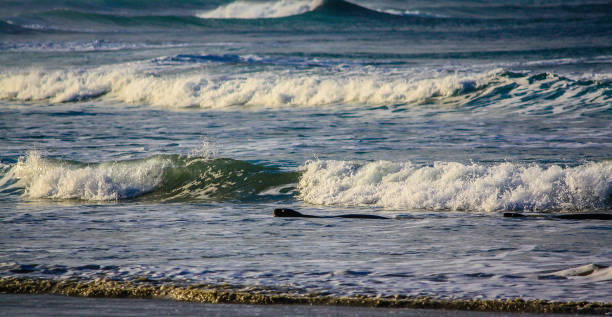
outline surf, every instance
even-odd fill
[[[289,17],[302,15],[307,17],[311,17],[323,15],[335,16],[339,17],[343,16],[364,17],[378,18],[404,16],[416,16],[420,14],[415,12],[403,12],[396,10],[379,10],[366,7],[346,1],[336,0],[282,0],[280,1],[250,2],[248,1],[235,1],[225,5],[220,6],[215,9],[198,13],[196,16],[203,19],[268,19]],[[434,17],[432,14],[427,17]]]
[[[612,208],[612,162],[606,161],[588,163],[571,167],[517,163],[467,164],[456,162],[435,162],[430,165],[419,165],[408,162],[375,161],[369,162],[318,160],[305,162],[298,170],[290,171],[233,159],[183,155],[155,155],[143,159],[93,163],[78,162],[45,157],[33,150],[13,165],[4,167],[4,174],[0,180],[0,192],[18,193],[27,200],[46,199],[54,200],[115,201],[129,199],[145,199],[155,201],[253,201],[263,199],[297,199],[306,203],[325,206],[370,207],[391,210],[442,210],[495,212],[504,211],[527,211],[538,212],[607,210]]]
[[[156,201],[186,201],[190,200],[205,201],[249,201],[260,199],[258,195],[268,189],[285,185],[290,189],[292,183],[297,182],[297,174],[292,172],[284,172],[272,167],[262,166],[239,160],[179,155],[155,155],[144,159],[93,163],[78,162],[44,157],[38,151],[32,151],[23,157],[6,172],[0,181],[0,191],[19,192],[24,199],[30,200],[45,199],[53,200],[104,201],[109,202],[130,199],[142,199]]]
[[[276,18],[297,15],[311,11],[321,6],[325,2],[322,0],[305,0],[299,1],[285,0],[279,1],[255,2],[240,1],[236,1],[219,7],[213,10],[201,12],[195,16],[205,19],[211,18],[220,19],[248,19],[271,18]]]
[[[458,73],[442,72],[421,78],[409,70],[396,72],[391,76],[383,69],[355,65],[338,72],[334,65],[304,70],[299,68],[310,67],[314,61],[227,55],[178,55],[174,57],[139,63],[122,64],[93,68],[54,70],[39,69],[6,71],[0,74],[0,100],[30,103],[68,103],[97,100],[128,105],[138,105],[168,109],[231,110],[278,108],[359,107],[363,108],[383,106],[389,110],[428,109],[446,111],[469,109],[479,112],[495,109],[504,113],[517,113],[532,115],[566,114],[570,116],[610,112],[611,82],[608,78],[570,78],[552,73],[513,72],[502,69],[482,72]],[[250,73],[246,77],[240,74],[219,76],[208,70],[187,71],[169,76],[162,73],[164,69],[176,66],[199,67],[199,63],[216,64],[229,67],[246,66],[257,64],[298,68],[287,71],[266,71]]]
[[[301,199],[308,203],[327,206],[340,206],[351,207],[364,206],[396,210],[438,210],[495,212],[504,211],[532,211],[536,212],[602,210],[612,208],[612,162],[608,161],[589,163],[572,167],[563,167],[558,165],[542,166],[534,164],[500,163],[489,165],[473,163],[467,164],[456,162],[436,162],[431,165],[425,166],[404,162],[379,161],[362,163],[349,161],[316,160],[305,163],[302,167],[304,172],[299,182],[298,187]]]

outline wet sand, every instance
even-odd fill
[[[230,304],[214,304],[196,303],[154,299],[107,298],[76,297],[56,295],[42,295],[0,294],[0,316],[56,316],[60,314],[64,316],[145,316],[149,317],[158,316],[341,316],[394,316],[453,317],[476,316],[552,316],[544,314],[479,312],[448,310],[389,308],[304,305],[252,305]],[[556,314],[553,316],[575,316],[573,315],[560,315]]]
[[[509,299],[437,299],[429,297],[409,297],[398,295],[390,297],[358,296],[345,297],[311,294],[297,294],[268,288],[242,287],[227,285],[181,285],[169,283],[160,284],[146,279],[130,281],[115,281],[106,279],[84,280],[64,280],[13,278],[0,278],[0,294],[62,295],[88,298],[161,300],[168,305],[168,300],[179,302],[238,305],[241,309],[250,305],[254,307],[271,307],[291,310],[297,307],[328,307],[324,309],[345,311],[347,309],[365,310],[372,309],[390,309],[394,312],[427,309],[433,309],[439,311],[453,311],[476,312],[556,314],[596,314],[603,315],[612,313],[612,303],[582,302],[554,302],[542,300],[527,300],[519,298]],[[62,311],[62,307],[49,309],[51,302],[40,305],[44,312]],[[21,304],[16,307],[30,308],[35,306]],[[247,315],[252,315],[251,309],[246,308]],[[272,311],[264,314],[274,314],[278,312]],[[21,298],[27,302],[26,297]],[[131,307],[128,301],[127,307]],[[458,312],[459,316],[465,316]]]

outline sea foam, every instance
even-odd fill
[[[8,172],[0,183],[9,183],[5,180],[18,180],[10,187],[21,187],[25,188],[24,196],[28,198],[69,199],[96,201],[108,201],[136,197],[152,191],[162,183],[166,169],[171,166],[171,162],[161,157],[156,157],[142,161],[135,161],[128,163],[117,163],[111,162],[107,163],[86,165],[63,161],[51,160],[44,157],[37,151],[32,151],[27,156],[20,159]]]
[[[300,198],[309,203],[324,205],[357,206],[372,206],[390,209],[463,210],[478,211],[498,211],[513,210],[536,211],[567,210],[583,210],[609,207],[609,200],[612,193],[612,162],[591,163],[574,167],[526,165],[511,163],[504,163],[492,165],[472,164],[465,164],[454,162],[437,162],[430,166],[420,166],[407,162],[380,161],[360,164],[355,162],[326,160],[308,161],[303,167],[304,171],[299,183]]]
[[[311,11],[320,6],[324,0],[281,0],[279,1],[253,2],[245,1],[236,1],[219,7],[213,10],[200,13],[196,15],[201,18],[217,18],[221,19],[228,18],[246,19],[269,18],[275,18],[296,15]]]
[[[579,280],[585,282],[592,282],[612,280],[612,267],[603,265],[595,264],[588,264],[563,270],[550,273],[549,275],[561,277],[570,279]]]
[[[214,145],[205,141],[200,149],[196,149],[188,155],[155,155],[143,159],[93,163],[74,162],[43,157],[38,151],[33,151],[22,157],[0,179],[0,192],[21,192],[24,199],[39,199],[107,201],[136,198],[147,195],[147,199],[162,201],[181,201],[188,200],[211,201],[260,199],[259,194],[270,195],[267,189],[296,183],[298,174],[294,172],[282,172],[275,168],[254,164],[244,161],[222,158],[214,158],[217,152]]]
[[[0,100],[60,103],[100,98],[106,101],[174,109],[197,108],[201,109],[252,108],[278,108],[344,106],[388,106],[425,105],[429,107],[449,109],[467,107],[488,113],[515,113],[541,115],[567,113],[574,117],[610,110],[610,78],[576,80],[549,73],[514,73],[499,69],[476,72],[431,71],[426,75],[413,70],[401,70],[390,72],[385,69],[358,65],[325,67],[313,69],[271,70],[243,73],[228,66],[221,71],[215,68],[202,68],[199,64],[201,58],[207,63],[233,63],[237,61],[247,63],[290,63],[286,60],[262,61],[255,57],[199,55],[198,62],[192,62],[193,57],[174,59],[157,58],[151,61],[112,65],[90,69],[45,70],[39,69],[3,71],[0,75]],[[300,65],[309,61],[296,61]]]
[[[53,103],[72,102],[101,97],[110,100],[134,104],[147,104],[161,107],[174,108],[197,107],[207,109],[217,109],[235,106],[260,106],[267,107],[304,106],[308,107],[335,104],[386,104],[414,102],[432,97],[447,97],[471,91],[487,84],[492,79],[489,73],[463,76],[453,74],[435,78],[413,80],[408,75],[391,77],[383,72],[354,71],[328,74],[308,72],[272,72],[252,73],[248,76],[238,75],[219,76],[203,71],[199,73],[186,73],[178,75],[157,75],[154,71],[135,65],[125,65],[121,67],[108,67],[95,69],[45,71],[41,70],[17,71],[0,73],[0,99],[24,101],[49,101]]]

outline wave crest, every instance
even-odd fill
[[[323,4],[323,0],[281,0],[279,1],[253,2],[243,1],[236,1],[219,7],[213,10],[199,13],[197,17],[206,19],[210,18],[221,19],[226,19],[230,18],[241,19],[276,18],[297,15],[314,10]]]
[[[111,201],[141,197],[146,195],[149,199],[165,201],[176,200],[208,200],[217,201],[229,199],[250,199],[267,189],[297,182],[297,173],[283,173],[275,169],[256,165],[247,162],[229,159],[214,159],[207,157],[202,157],[171,155],[157,155],[145,159],[114,162],[94,163],[90,164],[58,160],[42,157],[39,152],[34,151],[19,160],[0,180],[0,189],[11,191],[16,188],[23,188],[23,197],[30,199],[81,200],[90,201]]]
[[[221,75],[211,71],[200,69],[177,74],[164,73],[166,63],[185,63],[184,59],[173,59],[156,59],[146,64],[116,65],[94,69],[60,70],[53,71],[39,70],[4,72],[0,76],[0,99],[31,102],[48,101],[52,103],[75,102],[97,98],[108,101],[176,109],[194,108],[207,109],[224,109],[232,107],[279,108],[288,107],[317,107],[334,105],[347,106],[387,106],[393,108],[417,105],[446,109],[464,107],[479,111],[489,111],[493,108],[505,112],[537,115],[560,114],[578,115],[610,111],[610,80],[605,78],[601,80],[575,80],[547,73],[515,73],[498,70],[487,72],[462,74],[443,72],[429,75],[438,77],[429,78],[407,71],[390,74],[383,70],[361,66],[342,68],[329,67],[314,70],[266,71],[257,73]],[[235,60],[252,63],[256,57],[203,55],[194,63],[205,62],[224,63]],[[307,63],[308,61],[271,60],[271,63]],[[188,55],[186,67],[190,67],[192,57]]]
[[[136,67],[132,70],[128,69],[106,69],[71,71],[67,70],[57,71],[36,70],[23,72],[7,73],[0,75],[0,99],[8,100],[35,101],[48,100],[55,103],[80,101],[100,97],[133,104],[148,104],[161,107],[176,108],[198,107],[205,109],[217,109],[235,106],[261,106],[266,107],[305,106],[309,107],[333,104],[360,104],[373,105],[414,102],[432,97],[446,97],[471,91],[487,84],[490,79],[488,74],[471,77],[464,77],[453,75],[437,78],[413,81],[408,78],[398,77],[392,78],[382,73],[371,73],[357,72],[340,75],[336,73],[330,75],[306,73],[278,73],[270,72],[255,74],[249,77],[236,76],[219,78],[208,74],[188,74],[171,77],[160,76],[153,74],[141,74]]]
[[[48,159],[43,157],[38,152],[34,151],[19,160],[19,161],[4,177],[3,183],[7,183],[9,179],[17,181],[11,186],[25,188],[23,196],[32,199],[40,198],[59,199],[74,199],[94,201],[108,201],[136,197],[155,190],[163,181],[164,171],[171,166],[171,162],[161,157],[142,161],[136,161],[119,164],[114,162],[99,164],[86,164]]]
[[[393,209],[461,210],[484,211],[521,210],[530,211],[579,210],[609,208],[612,191],[612,162],[591,163],[574,167],[563,168],[556,165],[545,167],[507,163],[489,166],[476,164],[469,165],[452,162],[437,162],[432,166],[417,166],[409,162],[397,162],[382,161],[360,164],[354,162],[317,160],[308,162],[302,167],[305,171],[298,185],[302,199],[309,203],[324,205],[363,206],[372,206]]]

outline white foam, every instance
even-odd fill
[[[524,210],[535,211],[558,210],[579,210],[604,207],[606,201],[612,194],[612,162],[592,163],[566,169],[556,165],[545,167],[507,163],[493,165],[467,164],[452,162],[437,162],[432,166],[418,166],[408,162],[398,162],[380,161],[362,164],[346,161],[317,160],[308,162],[303,166],[304,172],[298,186],[301,198],[308,203],[325,205],[360,206],[373,206],[391,209],[464,210],[481,211]]]
[[[551,275],[563,277],[567,278],[572,279],[582,280],[586,282],[594,282],[601,281],[612,280],[612,267],[595,264],[589,264],[581,266],[567,269],[551,273]]]
[[[281,0],[279,1],[267,1],[263,2],[245,1],[236,1],[219,7],[213,10],[199,13],[196,17],[203,18],[229,18],[246,19],[269,18],[275,18],[296,15],[311,11],[320,6],[324,0]]]
[[[9,164],[7,164],[0,162],[0,175],[2,175],[7,171],[10,169],[11,165]]]
[[[116,163],[107,163],[85,166],[72,163],[50,160],[43,157],[37,151],[32,151],[25,157],[20,159],[18,163],[6,174],[0,183],[6,183],[6,179],[17,179],[16,183],[10,186],[25,188],[23,196],[28,198],[69,199],[76,199],[94,201],[106,201],[136,197],[152,191],[162,183],[165,170],[171,166],[171,161],[158,157],[140,161]]]
[[[405,16],[413,16],[431,18],[448,18],[449,16],[442,15],[423,12],[418,10],[408,10],[396,9],[390,8],[392,9],[372,9],[379,12],[388,14],[392,15]]]
[[[188,157],[193,158],[199,158],[205,160],[211,160],[219,157],[220,146],[215,142],[207,137],[203,137],[199,146],[188,153]]]
[[[164,57],[148,61],[120,64],[91,68],[55,70],[39,69],[5,71],[0,74],[0,99],[16,101],[62,103],[98,98],[111,102],[144,105],[173,109],[197,108],[204,109],[220,109],[241,107],[254,108],[311,107],[331,106],[395,105],[399,106],[425,104],[429,107],[473,107],[473,113],[481,112],[485,114],[517,113],[530,115],[565,114],[567,118],[609,110],[611,106],[606,79],[598,77],[597,81],[586,83],[553,74],[507,74],[499,69],[478,72],[466,71],[456,72],[452,69],[407,69],[391,71],[387,69],[360,65],[339,65],[309,69],[294,68],[256,72],[241,72],[243,66],[203,67],[197,62],[182,62],[168,65]],[[208,58],[226,60],[224,55],[193,55]],[[298,65],[310,61],[296,61]],[[272,61],[281,64],[287,61]]]
[[[240,74],[221,76],[205,72],[175,75],[158,75],[139,65],[119,65],[95,69],[46,71],[38,70],[6,72],[0,75],[0,99],[26,101],[49,101],[55,103],[76,101],[96,97],[133,104],[148,104],[161,107],[174,108],[196,107],[210,109],[217,109],[235,106],[261,106],[266,107],[305,106],[309,107],[333,104],[387,104],[416,102],[427,98],[453,96],[486,85],[496,73],[488,73],[462,76],[453,74],[435,78],[414,80],[407,76],[391,76],[384,72],[371,72],[360,70],[349,72],[334,72],[319,74],[311,72],[273,72],[251,73],[246,77]]]

